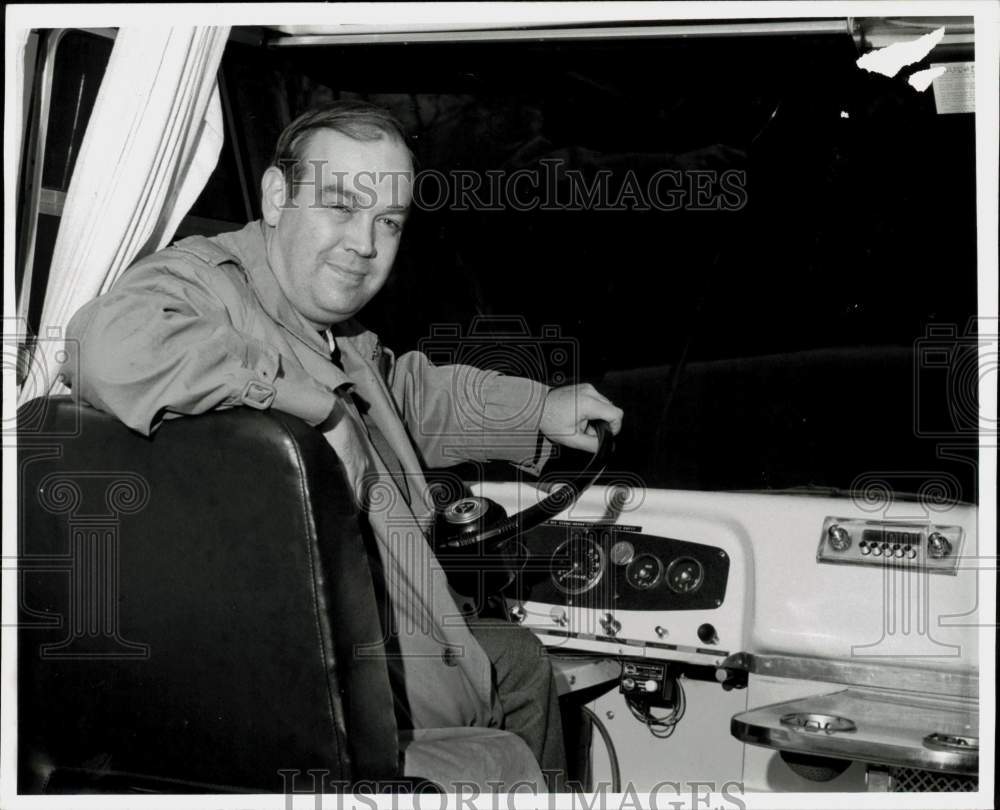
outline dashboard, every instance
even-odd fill
[[[509,617],[532,630],[550,648],[718,666],[730,655],[739,652],[853,660],[890,654],[897,664],[963,671],[977,668],[976,624],[964,618],[976,612],[978,576],[970,562],[977,552],[975,507],[958,505],[944,515],[916,504],[896,503],[877,514],[843,498],[745,493],[712,493],[634,488],[627,499],[610,487],[596,486],[585,492],[576,505],[522,536],[523,577],[504,593]],[[545,493],[528,484],[493,482],[474,486],[475,493],[496,500],[511,514],[535,504]],[[887,603],[895,616],[915,621],[932,606],[944,618],[917,635],[885,622]],[[902,537],[929,550],[916,559],[872,552],[873,532],[891,549]],[[934,560],[932,544],[939,533],[953,550],[946,559]]]

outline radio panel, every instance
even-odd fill
[[[866,565],[886,565],[952,575],[956,573],[964,539],[962,527],[833,517],[826,517],[817,553],[817,561],[823,563]]]

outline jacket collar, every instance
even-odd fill
[[[245,270],[252,289],[262,307],[272,319],[308,347],[326,358],[330,359],[330,351],[324,334],[318,332],[302,318],[289,301],[280,286],[268,261],[264,231],[266,226],[261,219],[247,224],[242,230],[216,236],[214,240],[233,253]]]

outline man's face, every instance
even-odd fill
[[[272,167],[264,174],[262,205],[269,263],[285,295],[300,314],[319,331],[353,316],[380,290],[390,274],[411,200],[413,165],[405,145],[387,136],[371,141],[359,141],[332,130],[316,130],[309,135],[304,148],[302,180],[289,202],[281,171]]]

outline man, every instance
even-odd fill
[[[117,416],[135,430],[149,434],[162,419],[228,407],[276,408],[295,415],[322,430],[338,455],[376,541],[391,603],[390,625],[399,654],[389,660],[402,727],[502,726],[522,737],[546,772],[564,769],[565,760],[551,670],[530,633],[509,626],[469,628],[461,619],[424,537],[434,515],[421,467],[454,464],[463,460],[499,458],[536,471],[548,456],[548,440],[587,450],[597,441],[585,428],[589,419],[605,419],[618,431],[623,413],[588,385],[549,390],[539,383],[458,365],[435,367],[416,351],[396,358],[353,318],[387,281],[410,208],[414,166],[399,124],[385,111],[364,103],[346,101],[308,113],[294,121],[279,138],[273,163],[262,178],[262,221],[211,239],[192,237],[135,264],[108,293],[84,306],[70,322],[68,348],[80,354],[65,366],[80,372],[67,380],[86,401]]]

